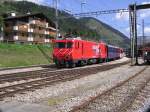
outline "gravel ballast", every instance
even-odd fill
[[[96,95],[101,93],[105,90],[112,87],[118,83],[122,81],[135,74],[144,68],[144,66],[134,66],[132,67],[128,65],[125,65],[120,67],[106,71],[91,75],[83,78],[65,82],[61,82],[60,84],[52,85],[51,86],[42,88],[32,92],[31,91],[27,92],[24,93],[26,94],[18,94],[14,96],[16,97],[6,98],[4,101],[0,102],[0,108],[4,109],[3,105],[6,104],[8,104],[13,101],[14,102],[16,103],[19,102],[18,105],[30,104],[30,105],[27,106],[31,107],[35,104],[41,106],[46,106],[46,108],[48,107],[51,111],[52,112],[67,111],[71,110],[73,106],[75,106],[79,105],[83,102],[87,100],[91,97],[96,96]],[[117,62],[124,61],[128,59],[123,59],[120,61],[118,60]],[[111,62],[111,63],[115,63],[115,62]],[[34,105],[33,108],[31,109],[34,109]]]
[[[92,112],[90,111],[97,112],[123,112],[130,107],[130,106],[140,91],[150,79],[149,73],[148,72],[150,69],[146,69],[146,70],[137,76],[127,82],[126,81],[123,85],[116,88],[108,92],[107,93],[100,96],[91,102],[90,101],[89,105],[85,106],[85,108],[81,109],[80,108],[80,112]],[[128,111],[131,112],[133,111]]]

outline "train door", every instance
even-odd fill
[[[107,45],[106,46],[106,53],[107,53],[106,58],[108,61],[109,55],[109,49]]]
[[[82,57],[84,57],[84,50],[83,41],[81,44],[82,49],[81,47],[82,53]]]

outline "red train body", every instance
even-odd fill
[[[58,66],[75,67],[77,65],[83,65],[96,63],[107,60],[108,59],[115,59],[120,58],[120,54],[122,53],[122,50],[119,48],[111,46],[111,47],[102,42],[98,43],[84,40],[76,39],[66,39],[62,40],[55,40],[53,41],[54,45],[53,55],[53,59],[56,65]],[[111,51],[111,52],[109,51],[110,49]]]

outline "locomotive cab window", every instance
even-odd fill
[[[59,42],[55,43],[55,48],[72,48],[72,44],[74,43],[70,42],[66,42],[68,43],[62,42]]]
[[[62,42],[58,42],[56,43],[55,44],[55,48],[65,48],[66,44],[67,43]]]
[[[74,43],[70,42],[67,42],[67,48],[72,48],[72,44]]]

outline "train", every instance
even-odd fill
[[[64,38],[66,39],[61,39],[53,40],[53,46],[54,44],[53,53],[53,60],[57,67],[72,67],[81,66],[89,64],[93,64],[107,61],[111,60],[115,60],[121,58],[123,53],[123,49],[115,46],[109,45],[101,41],[102,42],[95,42],[91,41],[83,40],[80,38]]]

